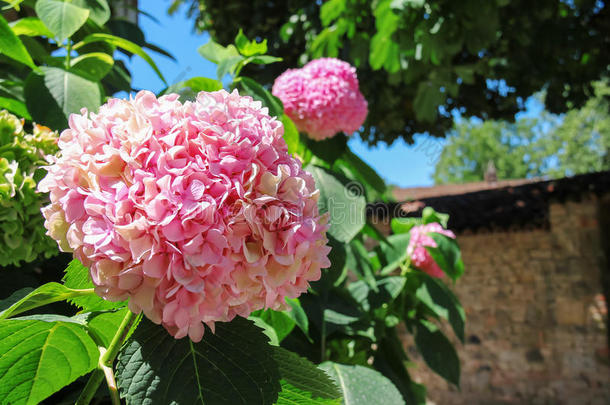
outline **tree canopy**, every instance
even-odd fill
[[[567,1],[563,0],[466,0],[457,2],[452,0],[331,0],[327,1],[293,0],[274,1],[174,0],[171,11],[185,2],[198,30],[209,32],[214,41],[230,44],[241,27],[247,36],[267,39],[272,53],[283,56],[284,62],[263,68],[250,67],[247,73],[268,84],[284,70],[321,56],[337,56],[352,63],[357,67],[363,93],[369,102],[370,113],[361,137],[372,144],[381,141],[391,143],[400,136],[411,143],[413,134],[420,132],[442,137],[453,125],[453,111],[458,110],[462,116],[486,119],[513,119],[515,114],[524,108],[524,99],[543,88],[547,91],[546,108],[553,113],[561,113],[584,104],[591,89],[590,83],[609,73],[610,17],[609,7],[604,1],[586,0]]]
[[[447,142],[439,158],[435,168],[434,179],[436,183],[458,183],[483,180],[485,171],[489,162],[493,162],[498,179],[511,179],[543,176],[552,178],[583,173],[610,169],[610,86],[604,82],[595,82],[594,87],[594,94],[582,108],[571,110],[563,116],[557,116],[544,111],[535,118],[522,118],[513,123],[491,120],[482,122],[474,120],[467,120],[456,125],[447,138]]]

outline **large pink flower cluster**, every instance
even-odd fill
[[[368,112],[367,103],[360,91],[355,68],[346,62],[333,58],[321,58],[310,62],[300,69],[289,69],[276,79],[271,92],[282,101],[284,105],[285,113],[293,120],[299,131],[305,132],[313,139],[320,140],[331,137],[342,131],[350,134],[356,131],[363,124]]]
[[[200,92],[195,102],[179,103],[176,93],[157,98],[151,92],[141,91],[131,100],[112,99],[95,114],[72,115],[59,140],[61,155],[48,169],[49,173],[39,188],[50,192],[51,204],[43,209],[49,235],[56,239],[63,250],[70,251],[88,267],[97,293],[108,300],[129,299],[129,308],[138,314],[141,310],[152,322],[161,323],[178,339],[187,335],[195,342],[202,338],[205,323],[213,329],[215,321],[228,321],[237,315],[248,316],[252,311],[263,308],[285,309],[285,298],[298,296],[308,288],[308,282],[320,278],[320,268],[328,267],[327,216],[320,216],[317,207],[318,192],[311,175],[303,171],[299,162],[287,153],[282,124],[251,98],[222,90],[212,93]]]
[[[413,265],[433,277],[442,278],[444,273],[437,264],[426,249],[426,247],[437,247],[436,243],[429,233],[438,233],[454,239],[455,235],[452,231],[444,229],[439,223],[430,223],[423,225],[415,226],[410,231],[410,239],[407,251]]]

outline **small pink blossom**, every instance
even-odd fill
[[[308,282],[319,279],[321,269],[329,266],[326,234],[328,217],[319,215],[317,204],[319,194],[313,179],[287,151],[281,122],[271,117],[260,102],[222,90],[210,93],[200,92],[195,102],[180,103],[176,94],[158,97],[144,90],[129,100],[110,99],[96,114],[83,110],[81,115],[72,115],[59,140],[61,154],[48,169],[48,174],[40,184],[40,190],[49,191],[51,204],[43,209],[49,235],[57,240],[61,249],[73,251],[75,257],[88,267],[97,293],[106,299],[116,301],[129,298],[129,308],[136,313],[142,312],[154,322],[162,324],[176,339],[187,335],[195,342],[202,338],[205,323],[213,330],[215,321],[229,321],[236,316],[248,316],[252,311],[264,308],[285,309],[285,298],[295,298],[308,289]]]
[[[346,62],[333,58],[320,58],[310,62],[300,69],[289,69],[276,79],[271,92],[280,99],[284,105],[285,113],[292,119],[299,130],[308,134],[312,139],[319,140],[331,137],[342,131],[350,134],[358,130],[363,123],[368,113],[367,103],[360,91],[355,68]]]
[[[426,249],[426,247],[437,247],[436,243],[429,233],[438,233],[446,236],[455,239],[455,235],[452,231],[444,229],[439,223],[429,223],[429,224],[414,226],[410,231],[411,236],[407,249],[407,253],[413,265],[433,277],[440,278],[444,276],[444,272],[442,271]]]

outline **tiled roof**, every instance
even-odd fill
[[[395,190],[395,196],[400,197],[412,196],[412,200],[398,199],[402,202],[387,205],[390,213],[402,216],[420,216],[423,208],[429,206],[438,211],[450,214],[449,228],[456,231],[487,229],[534,228],[549,226],[548,214],[550,201],[564,201],[568,199],[580,199],[583,195],[592,193],[599,195],[610,192],[610,171],[604,171],[551,180],[530,179],[501,181],[494,183],[476,183]],[[380,204],[368,207],[379,213]]]

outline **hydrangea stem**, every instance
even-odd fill
[[[98,367],[91,375],[86,385],[76,403],[76,405],[85,405],[89,404],[96,392],[103,379],[106,378],[111,398],[113,405],[121,404],[112,367],[115,359],[135,320],[137,315],[128,310],[120,325],[107,348],[100,347],[100,355]]]

